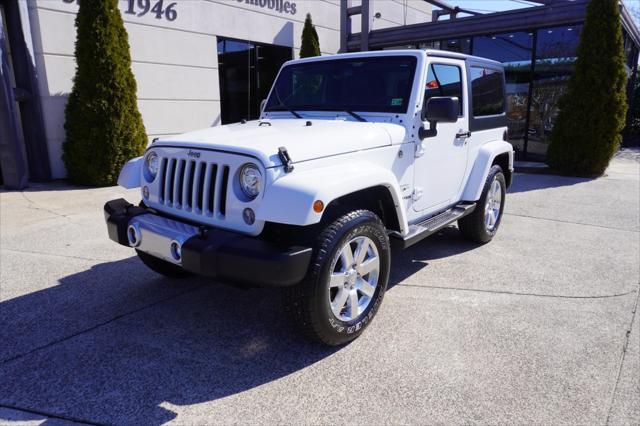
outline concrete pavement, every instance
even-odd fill
[[[243,290],[202,279],[171,281],[148,271],[129,249],[108,241],[100,207],[106,200],[121,196],[135,200],[137,192],[111,188],[85,190],[62,185],[37,186],[25,192],[0,192],[0,422],[129,424],[174,422],[179,424],[482,423],[555,424],[638,424],[640,420],[640,335],[637,310],[640,275],[640,156],[630,150],[618,156],[605,177],[596,180],[519,174],[507,198],[506,214],[496,239],[483,247],[464,242],[454,226],[404,252],[394,253],[390,288],[377,317],[362,337],[343,348],[325,348],[307,342],[292,331],[282,314],[278,292],[266,289]]]

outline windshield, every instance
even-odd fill
[[[320,111],[355,111],[405,113],[409,102],[417,59],[412,56],[388,56],[331,60],[289,65],[283,68],[279,75],[266,105],[265,111],[299,111],[303,110]]]

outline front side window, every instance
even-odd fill
[[[470,75],[472,95],[472,108],[474,117],[479,117],[503,114],[504,110],[504,79],[501,71],[495,69],[473,66],[470,71]]]
[[[406,113],[411,94],[417,59],[412,56],[390,56],[333,60],[294,64],[284,67],[276,81],[264,111],[284,111],[288,110],[301,111],[350,111]]]
[[[462,80],[462,76],[460,67],[454,65],[440,64],[431,64],[428,71],[427,80],[425,91],[424,106],[431,97],[458,97],[460,109],[459,116],[463,116],[463,103]]]

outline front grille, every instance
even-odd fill
[[[224,216],[226,212],[226,199],[229,176],[229,166],[204,161],[170,158],[164,157],[161,161],[159,173],[159,204],[194,214],[211,216],[215,214],[219,216]]]

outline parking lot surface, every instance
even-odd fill
[[[604,178],[587,179],[518,173],[508,195],[500,231],[492,242],[483,246],[467,243],[453,226],[403,252],[394,253],[390,286],[376,319],[360,338],[343,348],[328,348],[307,342],[293,331],[282,310],[278,291],[267,289],[244,290],[206,279],[168,280],[146,269],[131,250],[108,241],[101,208],[105,201],[122,196],[136,202],[138,193],[117,188],[85,189],[58,184],[36,185],[24,192],[0,192],[0,423],[65,424],[73,422],[107,424],[266,424],[494,423],[531,424],[640,424],[640,335],[637,310],[640,275],[640,158],[636,151],[624,151],[614,161]]]

